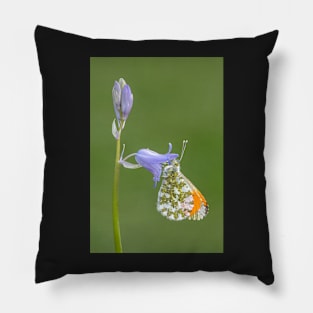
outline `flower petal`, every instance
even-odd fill
[[[133,97],[130,86],[126,84],[125,84],[123,88],[122,87],[121,100],[121,109],[122,119],[125,120],[127,119],[130,112],[132,108],[133,102]]]
[[[144,163],[150,163],[148,164],[155,163],[163,163],[168,162],[178,157],[178,154],[171,153],[161,154],[149,149],[140,149],[136,154],[135,158],[136,160],[139,164]]]
[[[162,173],[162,163],[151,163],[145,159],[141,159],[136,157],[135,158],[138,163],[143,167],[152,173],[153,177],[153,181],[155,182],[155,187],[156,185],[156,184],[160,179],[160,177]]]
[[[120,84],[116,81],[115,80],[114,85],[112,91],[112,96],[114,109],[116,117],[118,121],[120,120],[121,102],[121,94],[122,90]]]

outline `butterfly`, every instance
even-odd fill
[[[162,174],[163,179],[158,193],[157,206],[157,210],[165,217],[170,220],[179,221],[187,219],[190,220],[201,220],[208,214],[209,208],[208,204],[205,198],[202,194],[192,183],[186,176],[184,176],[180,169],[180,163],[188,141],[184,140],[181,156],[179,160],[174,160],[169,163],[164,163]]]

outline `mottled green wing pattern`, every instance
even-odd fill
[[[180,221],[188,218],[189,217],[194,205],[194,201],[191,188],[186,180],[185,180],[183,175],[178,171],[173,171],[170,175],[164,178],[163,179],[158,195],[157,206],[157,210],[165,217],[170,220],[175,221]]]

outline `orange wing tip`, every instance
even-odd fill
[[[192,194],[194,201],[194,205],[189,217],[187,218],[190,220],[201,220],[208,214],[209,208],[207,203],[203,195],[197,190],[195,190]]]
[[[208,214],[209,210],[209,208],[207,204],[202,204],[200,208],[201,209],[197,209],[199,210],[197,211],[192,215],[187,218],[190,220],[201,220]]]

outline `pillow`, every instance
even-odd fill
[[[268,285],[274,281],[269,243],[265,196],[264,160],[263,156],[265,124],[264,112],[269,65],[267,57],[271,52],[277,39],[278,30],[252,38],[242,38],[198,42],[192,41],[158,40],[132,41],[122,40],[92,39],[37,26],[35,34],[40,70],[42,76],[44,137],[46,155],[39,249],[36,261],[36,284],[70,274],[110,271],[154,271],[159,272],[186,271],[231,271],[235,273],[257,276],[259,280]]]

